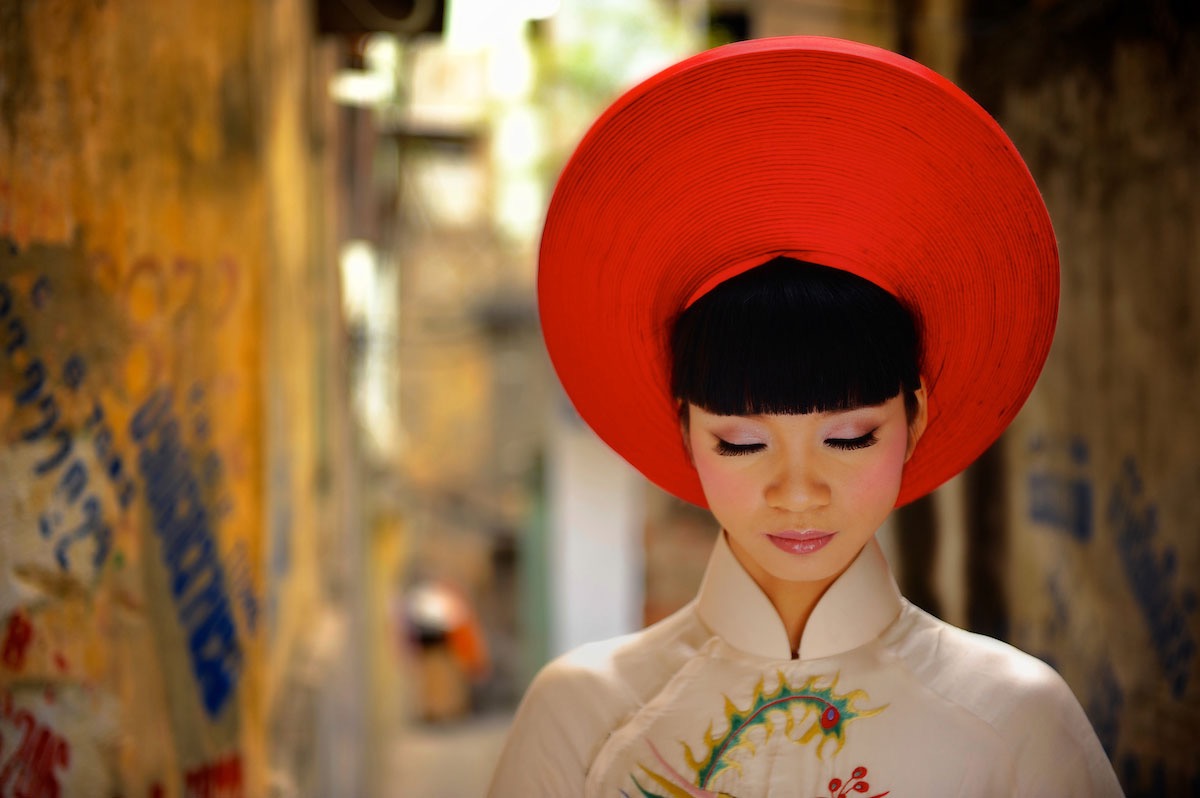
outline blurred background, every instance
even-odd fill
[[[534,291],[538,232],[557,172],[590,121],[620,90],[686,54],[742,38],[801,33],[850,37],[908,54],[957,81],[998,118],[1025,156],[1055,219],[1064,263],[1059,334],[1036,392],[1006,436],[961,477],[895,517],[882,538],[907,596],[954,623],[1008,640],[1055,665],[1078,694],[1131,796],[1200,795],[1197,589],[1200,583],[1200,6],[1190,0],[241,0],[0,0],[0,796],[463,798],[482,794],[516,702],[537,668],[565,648],[653,623],[692,598],[716,532],[710,517],[651,488],[591,435],[558,389],[539,337]]]

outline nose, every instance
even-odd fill
[[[831,487],[815,458],[808,456],[782,458],[765,490],[765,499],[770,506],[776,509],[792,512],[806,511],[829,504],[831,497]]]

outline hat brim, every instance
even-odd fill
[[[703,491],[685,450],[669,382],[669,325],[688,302],[726,278],[782,254],[859,274],[891,292],[915,311],[922,338],[930,423],[905,470],[897,506],[925,495],[965,468],[999,437],[1029,395],[1048,353],[1056,322],[1059,285],[1058,253],[1050,220],[1037,187],[1011,141],[990,116],[954,84],[909,59],[875,47],[823,37],[785,37],[737,43],[696,55],[653,76],[617,99],[586,134],[561,175],[549,207],[540,248],[538,286],[541,325],[551,360],[577,412],[603,440],[656,485],[685,500],[705,507]]]

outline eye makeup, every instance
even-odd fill
[[[854,438],[829,438],[825,440],[826,445],[839,450],[850,451],[866,448],[873,445],[879,441],[876,435],[878,428],[872,430],[864,435]]]
[[[717,454],[724,456],[735,456],[751,454],[761,451],[765,448],[765,444],[761,443],[739,444],[731,443],[722,439],[718,438],[715,450]]]

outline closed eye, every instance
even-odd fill
[[[760,443],[742,444],[734,444],[718,438],[716,451],[719,455],[726,456],[734,456],[745,455],[755,453],[765,449],[765,444]]]
[[[876,443],[877,439],[875,433],[878,430],[874,430],[862,436],[850,439],[832,438],[826,439],[825,443],[832,448],[849,451],[866,448]]]

